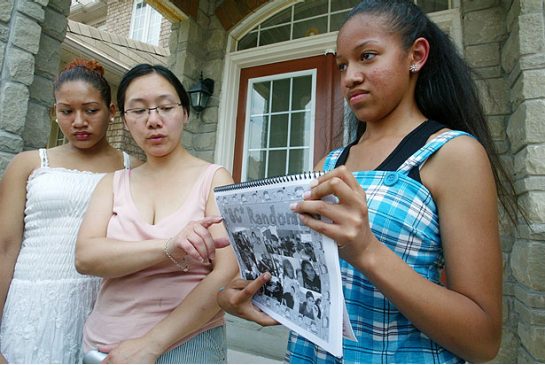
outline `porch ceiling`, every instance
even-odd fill
[[[215,15],[217,16],[225,30],[229,30],[231,28],[243,19],[249,14],[256,9],[262,5],[270,1],[271,0],[225,0],[215,9]]]

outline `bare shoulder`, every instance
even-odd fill
[[[9,175],[27,177],[37,168],[40,167],[40,160],[39,153],[36,149],[32,151],[28,151],[22,152],[16,155],[10,162],[6,170],[5,175]]]
[[[234,183],[233,179],[231,175],[224,167],[221,167],[216,170],[212,182],[212,187],[220,186],[230,184]]]
[[[143,164],[144,162],[140,160],[140,159],[131,155],[130,158],[131,167],[133,167],[135,168]]]
[[[464,135],[454,138],[449,141],[436,152],[433,159],[438,164],[446,168],[446,169],[459,167],[462,168],[470,168],[472,167],[481,168],[485,165],[489,166],[489,162],[487,153],[483,146],[475,138]]]

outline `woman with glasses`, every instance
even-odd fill
[[[2,316],[0,336],[1,349],[0,362],[21,363],[80,363],[82,359],[81,346],[83,325],[94,304],[100,281],[97,277],[80,275],[74,268],[74,252],[77,233],[90,197],[97,183],[105,174],[132,165],[129,156],[113,148],[106,140],[106,130],[116,111],[111,101],[110,87],[104,76],[104,68],[95,61],[73,60],[60,74],[54,84],[55,110],[57,124],[67,140],[66,144],[49,149],[21,152],[10,162],[0,185],[0,309]]]
[[[118,92],[118,104],[125,124],[136,142],[146,154],[147,162],[135,169],[120,171],[106,176],[98,185],[79,233],[76,255],[76,266],[79,272],[100,276],[104,278],[94,309],[86,323],[84,331],[84,347],[86,351],[95,348],[108,354],[105,361],[119,363],[226,363],[225,328],[223,314],[216,302],[217,289],[226,285],[237,273],[237,265],[231,248],[222,249],[229,243],[212,195],[214,186],[232,183],[232,178],[225,169],[192,156],[180,144],[184,126],[189,118],[189,100],[185,89],[173,73],[164,67],[141,64],[128,71],[121,81]]]

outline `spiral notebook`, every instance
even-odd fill
[[[291,203],[301,201],[304,192],[310,190],[309,182],[320,176],[324,172],[311,172],[300,174],[274,177],[218,187],[214,189],[216,201],[221,214],[239,265],[241,278],[252,280],[265,271],[271,272],[272,277],[261,293],[252,299],[255,305],[274,319],[337,357],[342,357],[342,336],[355,340],[345,308],[337,247],[333,240],[312,230],[300,222],[297,214],[293,213],[289,207]],[[326,201],[335,204],[336,198],[332,197]]]

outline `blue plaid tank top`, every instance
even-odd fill
[[[354,172],[354,176],[366,192],[371,229],[380,242],[386,245],[422,276],[435,283],[439,283],[440,273],[443,263],[443,253],[439,231],[438,209],[427,187],[407,176],[413,167],[420,166],[434,153],[452,138],[469,134],[458,131],[448,131],[435,138],[417,151],[410,157],[395,171],[362,171]],[[464,361],[434,342],[412,325],[389,300],[385,298],[363,274],[341,259],[340,263],[343,285],[343,289],[350,320],[358,342],[343,338],[344,358],[337,358],[292,331],[290,335],[286,360],[291,363],[460,363]],[[332,170],[343,149],[341,148],[330,152],[325,161],[324,171]]]

